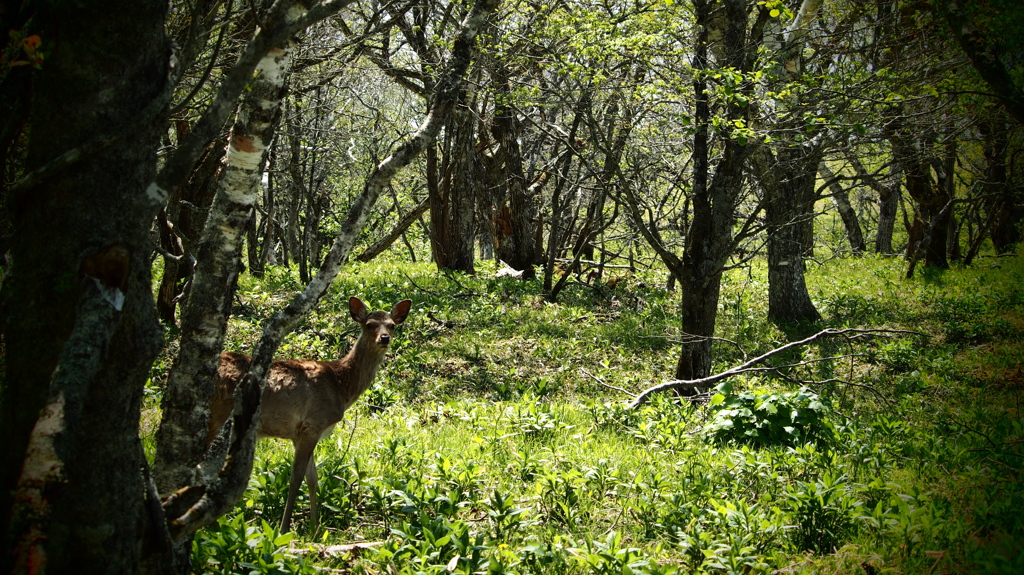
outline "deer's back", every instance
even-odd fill
[[[259,434],[265,436],[293,439],[303,436],[314,436],[318,438],[329,432],[356,398],[351,396],[344,381],[347,371],[341,361],[330,362],[307,360],[275,360],[272,364],[268,376],[267,385],[263,392]],[[221,356],[218,373],[219,379],[213,404],[211,424],[220,419],[220,425],[228,418],[233,404],[233,392],[241,378],[247,372],[251,359],[249,355],[225,351]],[[218,405],[227,406],[227,414],[218,413]]]

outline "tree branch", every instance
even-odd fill
[[[901,330],[879,329],[858,329],[854,328],[838,329],[829,328],[801,340],[788,343],[747,361],[740,365],[710,376],[695,380],[673,380],[651,387],[637,395],[629,405],[632,410],[641,406],[655,393],[671,390],[698,387],[708,387],[718,382],[746,372],[771,370],[779,367],[754,367],[760,363],[789,350],[809,344],[821,339],[840,336],[852,339],[867,335],[890,334],[905,334],[922,335],[917,332]]]

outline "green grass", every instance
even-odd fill
[[[569,284],[556,305],[542,301],[539,283],[437,274],[431,266],[382,261],[348,268],[319,309],[285,342],[281,355],[338,358],[352,339],[346,297],[357,294],[377,310],[411,297],[414,311],[399,331],[377,383],[318,449],[322,530],[307,534],[302,494],[294,539],[276,539],[287,482],[291,448],[285,441],[261,441],[251,485],[235,513],[196,539],[197,569],[224,572],[310,572],[316,568],[358,573],[860,573],[934,573],[1016,573],[1024,571],[1024,421],[1020,410],[1024,357],[1024,257],[985,259],[973,268],[902,279],[905,263],[895,258],[832,259],[809,270],[808,286],[829,327],[887,327],[915,333],[809,346],[786,361],[840,355],[844,358],[791,370],[792,379],[835,381],[810,388],[826,400],[809,418],[830,431],[807,445],[785,433],[786,415],[757,410],[766,405],[802,410],[798,384],[762,375],[736,378],[720,406],[692,406],[662,395],[634,412],[623,407],[629,395],[671,377],[676,359],[679,293],[664,291],[665,276],[637,274],[595,286]],[[732,271],[723,286],[718,335],[732,341],[716,343],[716,369],[723,369],[786,342],[785,333],[766,321],[764,269]],[[298,284],[293,273],[278,269],[262,282],[243,276],[228,348],[249,350],[259,334],[259,321],[284,303]],[[231,541],[265,550],[266,566],[230,566]],[[724,426],[766,426],[753,444],[744,433],[722,432],[724,408],[751,409]]]

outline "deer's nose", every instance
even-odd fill
[[[379,335],[379,340],[378,340],[381,345],[388,345],[391,339],[390,335],[386,333]]]

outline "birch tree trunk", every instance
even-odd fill
[[[0,386],[0,425],[4,434],[0,512],[8,521],[0,545],[4,572],[163,573],[171,571],[171,533],[138,438],[139,411],[145,382],[162,341],[152,296],[150,225],[172,191],[188,176],[203,147],[211,141],[266,50],[341,8],[351,0],[327,0],[282,27],[280,15],[290,2],[278,2],[263,21],[266,27],[249,45],[226,77],[206,114],[157,173],[156,158],[167,107],[173,93],[170,43],[165,35],[166,1],[118,1],[103,3],[34,3],[33,28],[52,48],[34,86],[25,176],[9,191],[19,230],[11,249],[15,262],[3,286],[3,323],[7,357],[5,386]],[[172,516],[176,533],[200,526],[200,521]]]
[[[163,496],[196,483],[196,468],[205,452],[205,433],[195,433],[208,425],[209,411],[232,300],[241,266],[241,245],[252,220],[268,149],[280,116],[280,105],[285,93],[285,81],[293,48],[290,41],[280,48],[270,50],[257,67],[255,77],[239,106],[228,140],[228,148],[198,252],[198,261],[187,301],[183,308],[179,351],[171,368],[161,402],[162,418],[156,437],[156,454],[153,470],[158,492]],[[191,539],[186,537],[175,542],[174,550],[179,573],[187,570]],[[296,18],[305,11],[297,4],[289,16]]]
[[[158,431],[154,476],[159,492],[167,494],[193,483],[194,470],[205,449],[204,436],[194,431],[206,428],[213,389],[233,294],[241,262],[239,257],[243,239],[252,217],[254,204],[261,190],[260,181],[268,145],[273,138],[293,46],[289,43],[279,49],[271,50],[257,68],[255,79],[240,105],[229,139],[227,154],[220,175],[217,192],[207,220],[198,254],[198,262],[188,300],[183,307],[179,352],[172,366],[162,400],[163,417]],[[295,17],[302,12],[296,8]]]

